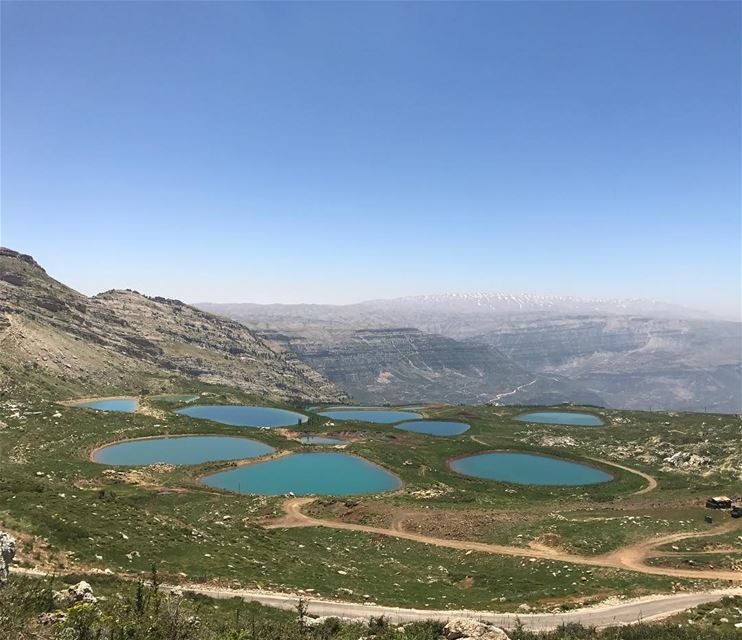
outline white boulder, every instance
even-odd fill
[[[60,605],[72,606],[77,603],[96,604],[97,600],[93,593],[91,585],[85,581],[80,582],[71,586],[65,591],[57,591],[53,593],[54,602]]]
[[[444,627],[444,635],[447,640],[510,640],[508,635],[501,629],[490,624],[466,618],[451,619]]]

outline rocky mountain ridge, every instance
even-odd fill
[[[446,295],[369,302],[352,305],[311,305],[199,304],[203,308],[237,319],[257,331],[284,334],[283,342],[305,361],[319,368],[334,354],[343,357],[343,365],[324,372],[339,384],[355,390],[359,373],[369,382],[373,367],[378,375],[393,367],[388,360],[395,340],[372,350],[348,336],[371,329],[388,331],[390,336],[401,328],[415,328],[425,336],[435,335],[447,341],[416,337],[440,348],[435,356],[427,349],[428,366],[437,371],[458,371],[456,376],[432,376],[425,387],[426,395],[437,392],[449,402],[480,403],[488,392],[493,394],[488,401],[497,403],[550,404],[565,402],[600,404],[617,408],[691,410],[742,413],[742,323],[694,317],[677,317],[680,309],[641,301],[601,311],[594,301],[585,302],[584,312],[566,312],[561,302],[575,302],[570,298],[530,299],[530,304],[543,304],[539,311],[525,305],[528,299],[507,300],[498,307],[498,296]],[[500,372],[471,376],[475,368],[461,368],[462,354],[469,353],[475,359],[489,348],[496,348],[500,362],[508,365]],[[383,401],[388,397],[386,389],[368,382],[365,387],[363,401]],[[420,385],[411,385],[409,391],[398,389],[400,397],[411,398]],[[409,356],[397,353],[401,368]],[[403,376],[398,377],[399,385],[412,384]],[[531,382],[525,384],[520,380],[524,372]],[[517,311],[507,312],[509,304],[517,306]],[[348,353],[354,343],[357,353]],[[502,385],[510,386],[508,391],[499,390]]]
[[[404,313],[455,313],[459,315],[474,314],[509,315],[543,313],[564,315],[569,314],[630,315],[645,315],[656,317],[709,318],[711,314],[655,300],[638,298],[596,298],[573,296],[543,295],[524,293],[498,293],[476,292],[474,293],[444,293],[402,297],[386,300],[375,300],[363,302],[358,305],[397,314]]]
[[[411,328],[373,328],[351,331],[333,331],[331,340],[325,335],[292,335],[264,330],[262,334],[283,344],[305,362],[342,386],[356,401],[395,404],[418,402],[435,402],[458,403],[465,396],[472,403],[483,404],[508,395],[517,387],[527,387],[531,398],[544,395],[544,381],[532,375],[494,347],[463,342]],[[595,403],[601,399],[595,394],[579,394],[576,389],[552,380],[550,386],[572,394],[576,401]]]
[[[60,394],[85,392],[104,393],[124,389],[167,389],[183,377],[209,383],[230,385],[265,397],[335,402],[346,398],[346,394],[283,348],[260,337],[240,323],[202,311],[178,301],[158,297],[150,298],[131,290],[111,290],[93,297],[85,296],[50,277],[31,257],[6,248],[0,248],[0,391],[14,385],[44,385]]]

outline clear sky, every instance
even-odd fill
[[[738,317],[740,306],[740,2],[491,2],[470,3],[2,2],[2,8],[2,245],[33,254],[52,275],[86,293],[125,287],[189,301],[340,302],[423,293],[493,291],[614,297],[651,297]]]

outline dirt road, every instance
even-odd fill
[[[561,613],[531,614],[497,613],[483,611],[410,609],[370,604],[340,602],[302,597],[310,615],[361,618],[384,616],[394,622],[406,622],[436,619],[442,621],[463,617],[486,621],[505,628],[512,628],[519,622],[526,628],[533,630],[551,630],[565,624],[575,623],[587,626],[604,627],[660,619],[702,604],[715,601],[725,596],[742,595],[742,587],[724,590],[652,596],[623,602],[579,609]],[[236,597],[283,609],[295,609],[300,597],[298,595],[249,590],[232,590],[189,585],[180,589],[217,598],[231,598]]]
[[[315,498],[288,498],[284,504],[285,516],[263,525],[268,529],[307,527],[321,527],[362,532],[404,539],[440,547],[512,556],[535,558],[585,565],[629,570],[647,574],[696,579],[728,580],[742,583],[742,573],[724,569],[700,570],[650,566],[645,563],[648,558],[662,554],[655,551],[658,546],[688,538],[692,538],[719,535],[740,527],[738,523],[732,522],[703,533],[695,532],[680,533],[657,537],[635,543],[606,554],[594,556],[583,556],[547,548],[525,548],[461,540],[437,538],[404,530],[400,521],[391,528],[385,528],[314,518],[302,512],[302,507],[312,502]]]
[[[530,630],[551,630],[565,624],[575,623],[587,626],[605,627],[660,619],[702,604],[716,601],[726,596],[742,596],[742,587],[700,592],[656,595],[613,603],[592,606],[559,613],[499,613],[471,610],[454,610],[412,609],[380,605],[326,600],[295,594],[249,589],[231,589],[189,583],[178,585],[161,584],[161,589],[173,592],[189,592],[219,599],[241,598],[245,600],[286,610],[295,610],[300,599],[306,604],[308,613],[313,616],[332,616],[352,618],[363,618],[383,616],[394,622],[406,622],[436,619],[442,621],[463,617],[486,621],[508,629],[519,623]],[[34,576],[61,575],[33,569],[13,567],[12,573]],[[140,576],[118,576],[126,580],[136,580]],[[74,575],[83,576],[78,569]]]

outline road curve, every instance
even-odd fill
[[[583,556],[546,548],[525,548],[463,540],[438,538],[406,531],[399,525],[392,528],[384,528],[311,517],[302,512],[301,508],[315,498],[289,498],[284,503],[285,516],[263,524],[268,529],[286,528],[317,527],[356,531],[414,541],[440,547],[510,556],[534,558],[592,566],[629,570],[647,574],[696,579],[728,580],[734,582],[742,582],[742,572],[720,569],[706,570],[683,569],[646,565],[647,558],[663,554],[653,552],[657,546],[690,537],[711,536],[722,534],[737,527],[733,522],[703,533],[689,532],[656,537],[627,546],[606,554],[594,556]]]
[[[589,459],[599,463],[615,467],[641,477],[647,481],[647,485],[641,489],[629,495],[641,495],[652,491],[657,488],[658,484],[656,479],[652,476],[646,473],[633,468],[599,458],[587,457]]]
[[[618,604],[602,605],[558,613],[532,614],[500,613],[469,610],[441,610],[411,609],[370,604],[339,602],[295,595],[252,590],[224,589],[192,585],[181,587],[167,587],[174,590],[187,591],[217,598],[239,598],[282,609],[295,609],[300,598],[306,604],[309,615],[360,618],[384,616],[394,622],[405,622],[429,620],[447,621],[453,618],[470,618],[485,621],[504,628],[512,628],[520,622],[527,629],[538,631],[552,630],[562,625],[573,623],[601,628],[609,626],[631,624],[643,621],[658,620],[699,605],[718,600],[725,596],[742,596],[742,588],[652,596],[623,602]]]
[[[485,621],[506,628],[511,628],[520,623],[527,629],[538,631],[550,630],[572,623],[601,628],[609,626],[632,624],[639,622],[658,620],[705,603],[717,601],[726,596],[742,596],[742,587],[696,592],[656,595],[628,600],[615,604],[604,604],[557,613],[496,613],[487,611],[415,609],[380,605],[327,600],[296,594],[250,589],[232,589],[196,584],[186,584],[176,585],[162,584],[161,589],[176,593],[187,592],[219,599],[240,598],[244,600],[286,610],[295,610],[300,599],[307,607],[308,614],[315,616],[330,616],[352,618],[363,618],[383,616],[394,622],[406,622],[430,620],[446,621],[455,618],[468,618]],[[13,567],[12,573],[44,577],[58,574],[34,569]],[[123,580],[135,580],[140,576],[121,575]],[[102,575],[103,571],[95,570],[91,574]],[[75,575],[82,575],[78,570]]]

